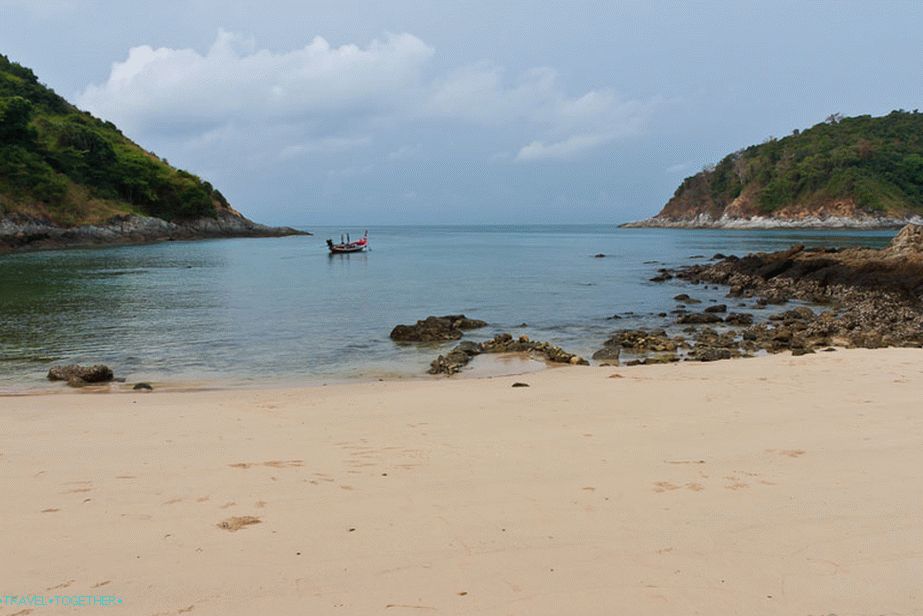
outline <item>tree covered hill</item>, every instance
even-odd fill
[[[221,193],[209,183],[190,173],[174,168],[153,154],[146,151],[124,136],[117,127],[75,107],[40,82],[31,70],[0,55],[0,217],[19,216],[65,226],[102,222],[117,215],[139,214],[176,222],[215,217],[221,212],[230,212],[237,216]]]
[[[697,226],[720,226],[720,222],[758,218],[795,221],[809,219],[816,221],[901,221],[923,216],[923,114],[915,111],[893,111],[884,117],[861,116],[851,117],[831,116],[824,122],[780,139],[774,139],[734,152],[696,175],[686,178],[660,213],[653,219],[638,224]]]

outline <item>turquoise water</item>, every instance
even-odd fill
[[[656,314],[673,308],[672,296],[684,290],[679,283],[657,284],[648,281],[658,267],[695,262],[694,255],[733,254],[780,249],[799,242],[809,245],[884,245],[894,231],[755,231],[628,229],[600,226],[393,227],[369,229],[371,253],[328,257],[323,240],[339,236],[341,229],[314,228],[315,237],[174,242],[137,246],[0,255],[0,390],[42,386],[48,366],[58,362],[107,363],[128,380],[177,381],[220,381],[225,384],[389,377],[421,374],[434,356],[447,347],[401,347],[387,338],[392,327],[434,314],[461,313],[488,321],[491,327],[466,335],[476,341],[499,331],[511,331],[554,342],[571,351],[590,356],[616,327],[670,324]],[[722,299],[725,291],[696,289],[695,295],[703,300]],[[636,313],[617,321],[607,319],[615,313]]]

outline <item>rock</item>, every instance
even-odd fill
[[[455,350],[459,351],[466,354],[466,355],[473,356],[477,355],[481,353],[481,346],[477,343],[469,341],[463,341],[455,347]]]
[[[733,358],[734,354],[730,349],[724,348],[702,347],[696,346],[693,350],[689,357],[695,361],[708,362]]]
[[[625,350],[636,354],[652,352],[672,352],[678,348],[678,342],[668,337],[663,329],[631,329],[616,331],[604,344],[604,349],[596,353],[605,351],[609,353],[608,357],[618,357],[617,353],[611,349]]]
[[[661,353],[645,357],[642,364],[647,365],[671,363],[679,361],[679,356],[675,353]]]
[[[727,306],[724,304],[717,304],[717,305],[706,307],[704,310],[705,313],[722,313],[727,312]]]
[[[814,311],[805,306],[800,306],[782,313],[785,320],[812,320],[815,316]]]
[[[683,293],[682,294],[676,295],[673,299],[679,302],[683,302],[687,304],[697,304],[702,302],[697,299],[691,297],[687,294]]]
[[[618,360],[621,352],[621,347],[617,345],[608,345],[592,354],[592,359],[597,360]]]
[[[745,326],[752,325],[754,318],[752,314],[746,313],[729,313],[724,320],[725,323],[731,325]]]
[[[717,323],[722,321],[722,318],[713,313],[704,312],[702,313],[691,313],[682,315],[677,319],[677,323],[682,324],[708,324]]]
[[[107,365],[95,365],[86,367],[81,365],[71,364],[73,365],[55,366],[51,367],[47,375],[48,380],[55,381],[65,380],[68,384],[75,387],[90,383],[99,383],[112,381],[114,376],[112,371]]]
[[[594,255],[594,258],[604,258],[607,256],[603,253],[598,253]]]
[[[522,382],[515,382],[510,386],[514,388],[528,387],[530,386],[529,384]]]
[[[153,386],[146,382],[140,382],[133,385],[133,390],[138,391],[142,390],[145,391],[153,391]]]
[[[884,252],[891,256],[900,257],[914,257],[923,256],[923,225],[913,224],[908,224],[901,229],[891,241],[889,245]]]
[[[663,270],[655,276],[649,279],[652,282],[664,282],[673,279],[674,275],[665,270]]]
[[[442,317],[430,316],[423,320],[418,321],[413,325],[405,325],[401,324],[394,327],[390,334],[391,339],[400,342],[437,342],[461,339],[464,330],[476,329],[488,325],[484,321],[468,318],[464,315],[447,315]]]
[[[717,252],[719,253],[715,253],[712,257],[712,260],[722,260],[728,258],[723,253]]]
[[[559,363],[567,363],[573,365],[588,365],[588,361],[574,354],[569,353],[551,343],[531,340],[528,336],[520,336],[515,339],[508,333],[502,333],[497,335],[492,339],[479,344],[468,341],[463,341],[445,355],[440,355],[432,361],[428,373],[433,374],[455,374],[464,368],[474,356],[484,353],[506,353],[523,352],[539,356],[549,361]]]

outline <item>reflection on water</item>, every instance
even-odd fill
[[[0,257],[0,388],[39,384],[50,362],[109,362],[121,376],[140,379],[229,379],[235,382],[308,380],[422,373],[439,348],[398,347],[387,338],[392,327],[430,315],[462,312],[491,322],[491,327],[465,335],[479,341],[503,330],[547,340],[589,356],[613,328],[669,324],[656,314],[670,309],[679,284],[658,285],[647,281],[657,267],[684,264],[693,256],[775,250],[800,242],[809,245],[885,245],[893,231],[701,231],[646,229],[621,230],[604,226],[496,226],[492,227],[395,227],[370,230],[372,252],[329,256],[323,239],[340,231],[319,229],[314,237],[204,241],[10,255]],[[701,300],[723,298],[723,291],[695,289]],[[623,319],[607,319],[618,312]]]

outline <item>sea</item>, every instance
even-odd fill
[[[672,296],[686,291],[706,303],[727,302],[725,289],[690,287],[678,281],[657,284],[649,280],[659,268],[707,261],[716,253],[743,255],[751,252],[780,250],[799,243],[809,246],[884,246],[896,232],[887,230],[736,230],[624,229],[604,224],[546,226],[390,226],[369,228],[370,251],[358,254],[328,256],[325,240],[349,231],[356,238],[365,229],[310,227],[313,236],[195,241],[9,254],[0,256],[0,392],[21,392],[51,387],[44,377],[50,365],[64,363],[106,363],[129,382],[145,381],[175,387],[243,387],[261,384],[316,384],[360,380],[423,378],[430,361],[453,345],[398,345],[388,338],[392,327],[434,315],[462,314],[489,322],[489,327],[464,334],[476,342],[503,331],[553,343],[589,358],[617,327],[675,327],[667,313],[677,305]],[[500,370],[526,370],[530,366],[498,364],[477,357],[471,374]]]

